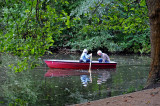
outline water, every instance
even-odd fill
[[[0,80],[3,87],[2,91],[3,95],[0,95],[0,104],[5,105],[12,103],[11,99],[17,100],[17,103],[23,104],[27,103],[30,104],[34,104],[40,106],[52,105],[53,106],[61,106],[82,103],[100,99],[108,97],[115,96],[135,91],[142,89],[146,82],[148,75],[150,63],[150,59],[148,56],[126,55],[114,55],[110,56],[111,60],[116,61],[117,63],[117,69],[111,69],[91,70],[91,74],[86,70],[73,70],[49,69],[44,62],[41,66],[35,68],[34,70],[21,73],[18,75],[11,75],[9,81],[1,77],[5,76],[1,74],[0,78],[4,81]],[[69,59],[79,59],[79,55],[61,55],[55,54],[51,56],[45,56],[42,58]],[[98,56],[93,56],[93,60],[97,60]],[[8,98],[4,98],[4,94],[7,94]],[[16,99],[20,97],[22,99]],[[5,87],[5,92],[4,90]]]

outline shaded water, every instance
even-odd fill
[[[47,105],[58,106],[68,105],[86,102],[100,99],[108,97],[115,96],[135,91],[142,89],[146,82],[148,75],[150,63],[150,59],[148,56],[124,55],[126,56],[115,55],[111,56],[110,55],[110,59],[117,62],[117,68],[115,69],[92,70],[91,76],[88,70],[67,70],[53,69],[49,69],[44,62],[41,66],[37,67],[32,71],[24,72],[16,76],[16,79],[12,75],[12,80],[17,80],[16,84],[13,85],[12,84],[16,81],[11,81],[7,82],[7,84],[1,81],[0,83],[4,85],[3,89],[8,87],[9,82],[13,82],[11,84],[13,88],[9,90],[4,91],[4,93],[8,92],[8,94],[12,99],[15,97],[20,97],[24,100],[29,101],[30,105],[32,103],[41,106]],[[66,59],[79,59],[79,55],[59,55],[55,54],[51,56],[44,56],[43,58]],[[11,102],[9,98],[3,98],[0,103],[3,105],[9,104]],[[93,60],[97,60],[98,57],[93,56]],[[21,102],[21,100],[18,101]]]

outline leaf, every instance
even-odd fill
[[[26,8],[25,13],[31,12],[27,9]]]
[[[145,0],[141,0],[140,2],[140,6],[146,6],[146,4]]]
[[[31,54],[34,54],[34,47],[31,51]]]

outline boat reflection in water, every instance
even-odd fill
[[[90,72],[87,70],[81,70],[65,69],[47,69],[49,70],[45,73],[45,77],[61,77],[76,76],[80,76],[81,81],[83,86],[85,86],[85,87],[90,83],[92,83],[92,75],[96,75],[99,77],[95,80],[97,80],[97,84],[99,85],[106,82],[107,80],[111,78],[110,72],[112,71],[116,71],[116,69],[103,69],[99,70],[97,69],[98,70],[93,70]]]
[[[75,76],[84,75],[88,75],[90,74],[86,71],[82,72],[84,71],[75,70],[71,69],[47,69],[49,70],[45,73],[45,77],[62,77]]]

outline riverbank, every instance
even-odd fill
[[[131,93],[123,95],[107,98],[98,100],[85,103],[81,104],[76,104],[72,106],[160,106],[160,86],[156,88],[153,88],[147,89],[140,91]]]

